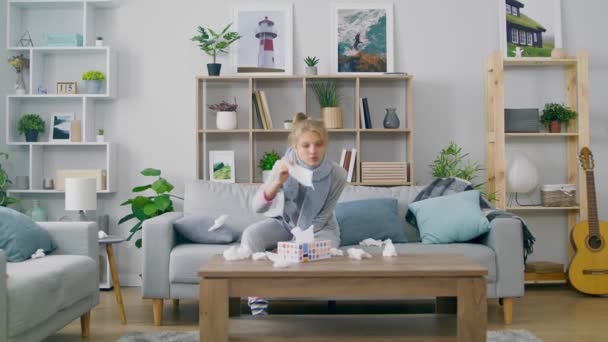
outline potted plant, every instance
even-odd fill
[[[237,127],[237,115],[236,111],[238,107],[235,97],[233,104],[223,101],[218,104],[208,105],[208,108],[216,112],[217,116],[216,119],[216,123],[217,129],[221,130],[236,129]]]
[[[343,123],[342,116],[342,112],[339,106],[339,97],[337,93],[337,86],[335,80],[331,80],[327,81],[319,81],[312,84],[315,93],[318,99],[321,109],[321,117],[325,124],[326,128],[342,128]]]
[[[262,171],[262,178],[264,183],[266,183],[272,173],[272,169],[277,160],[281,158],[279,154],[274,150],[264,153],[262,157],[259,161],[259,167]]]
[[[38,134],[45,132],[45,123],[43,119],[37,114],[33,113],[29,113],[22,116],[19,120],[17,126],[17,130],[19,134],[25,134],[26,142],[36,142],[38,139]]]
[[[317,75],[317,69],[316,65],[319,63],[319,59],[316,57],[312,56],[307,56],[304,60],[306,64],[305,74],[308,75]]]
[[[96,38],[95,45],[96,47],[100,47],[103,46],[103,37],[99,36]]]
[[[101,93],[102,84],[105,79],[105,75],[103,72],[95,70],[90,70],[82,73],[82,80],[85,81],[87,93],[92,94],[97,94]]]
[[[17,75],[16,81],[14,87],[17,95],[22,95],[26,94],[26,88],[23,76],[23,70],[29,68],[29,59],[22,54],[17,56],[13,56],[8,59],[8,63],[15,68]]]
[[[142,224],[147,219],[161,215],[165,213],[174,211],[173,203],[170,197],[174,197],[183,200],[183,198],[170,194],[175,187],[165,179],[160,177],[161,171],[157,169],[148,168],[141,171],[141,174],[148,177],[159,177],[153,183],[141,186],[134,187],[131,192],[138,193],[151,189],[156,193],[151,196],[143,196],[139,195],[122,203],[121,206],[131,205],[131,213],[127,214],[119,220],[119,225],[133,219],[137,219],[137,223],[130,229],[130,234],[126,241],[130,241],[136,233],[142,229]],[[143,239],[139,238],[135,242],[136,248],[141,248]]]
[[[544,108],[541,117],[540,115],[540,120],[543,125],[548,126],[550,133],[561,133],[561,122],[568,122],[573,119],[577,118],[577,113],[568,107],[558,103],[547,103]]]
[[[97,135],[96,137],[96,141],[99,143],[103,143],[105,141],[104,136],[104,129],[98,129]]]
[[[13,182],[9,180],[7,172],[3,168],[1,163],[0,165],[0,206],[6,207],[7,206],[18,202],[18,200],[9,196],[6,191],[6,187]],[[7,160],[9,156],[8,153],[0,152],[0,157],[4,157]]]
[[[242,37],[237,33],[239,32],[229,31],[228,30],[233,23],[229,23],[219,34],[210,28],[206,29],[198,25],[198,33],[200,34],[191,38],[192,41],[198,42],[200,49],[213,58],[213,63],[207,63],[208,74],[211,76],[220,76],[221,64],[216,63],[216,58],[219,53],[227,53],[227,48],[235,41]]]

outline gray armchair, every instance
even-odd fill
[[[41,222],[40,225],[49,232],[58,248],[52,253],[40,259],[29,259],[23,262],[7,263],[5,253],[0,249],[0,342],[17,341],[21,342],[40,341],[59,330],[75,319],[81,318],[82,336],[88,336],[91,309],[98,304],[98,288],[99,270],[98,261],[99,249],[97,241],[97,224],[93,222]]]

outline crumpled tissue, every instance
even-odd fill
[[[347,251],[349,258],[356,260],[361,260],[364,258],[372,258],[372,256],[368,253],[363,250],[364,249],[354,248],[349,248]]]
[[[290,266],[292,262],[290,262],[277,254],[278,253],[266,252],[266,257],[273,262],[273,267],[276,268],[285,268]]]
[[[241,260],[249,258],[251,254],[251,250],[246,246],[241,245],[239,246],[234,245],[236,246],[232,246],[223,252],[223,256],[225,260],[232,261]]]
[[[224,214],[220,216],[214,221],[214,224],[207,230],[209,231],[213,231],[220,228],[226,221],[228,217],[228,215]]]
[[[335,248],[331,248],[330,250],[330,254],[332,257],[335,256],[344,256],[344,252],[342,250]]]
[[[369,238],[362,240],[359,244],[359,245],[366,246],[373,246],[382,247],[383,243],[381,240],[377,240],[370,238]]]
[[[44,250],[42,249],[37,249],[35,253],[31,255],[32,260],[33,259],[36,259],[41,258],[45,256]]]
[[[395,248],[393,244],[391,239],[388,239],[384,241],[385,245],[382,255],[385,257],[393,257],[397,256],[397,253]]]
[[[289,163],[284,163],[287,165],[290,176],[294,178],[300,183],[305,186],[310,187],[314,189],[313,182],[313,171],[305,168],[297,164],[293,164]]]
[[[257,252],[252,254],[252,260],[256,261],[263,260],[267,260],[268,258],[265,252]]]

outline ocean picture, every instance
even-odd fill
[[[338,72],[387,72],[387,52],[388,48],[387,29],[387,11],[384,9],[338,9],[337,18],[337,39],[338,61]]]

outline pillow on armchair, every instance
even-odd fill
[[[399,218],[398,209],[398,200],[395,198],[375,198],[369,199],[337,203],[335,211],[340,230],[341,246],[354,245],[358,245],[360,241],[369,238],[380,240],[390,239],[395,243],[407,242],[404,229]]]
[[[37,224],[29,217],[15,210],[0,206],[0,249],[4,250],[6,254],[8,262],[20,262],[29,259],[38,249],[42,249],[46,254],[51,253],[56,247],[49,233]]]
[[[489,231],[490,227],[489,221],[483,214],[479,206],[479,199],[480,193],[476,190],[471,190],[445,196],[437,197],[415,202],[408,204],[409,208],[415,216],[421,239],[423,244],[434,244],[458,242],[465,242],[473,239]]]
[[[215,222],[215,218],[200,214],[193,214],[184,216],[174,222],[174,229],[186,239],[192,242],[206,244],[228,244],[237,240],[238,236],[230,229],[224,225],[213,231],[209,231],[209,228],[213,226]]]

